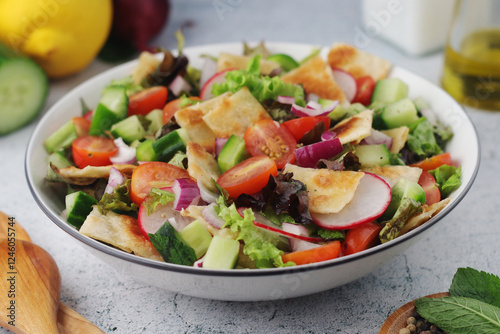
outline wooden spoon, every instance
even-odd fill
[[[399,308],[388,317],[380,329],[379,334],[399,334],[399,331],[407,326],[406,320],[411,316],[415,309],[414,300]],[[424,296],[427,298],[438,298],[442,297],[449,296],[449,292],[443,292]]]
[[[62,302],[58,302],[59,308],[57,314],[57,326],[60,334],[85,333],[104,333],[102,331],[88,320]],[[0,240],[7,239],[10,233],[11,238],[14,234],[15,236],[16,247],[18,242],[22,241],[31,242],[29,235],[27,233],[17,221],[10,221],[8,216],[0,211]],[[22,331],[17,331],[21,328],[16,325],[17,328],[12,328],[8,327],[8,320],[5,326],[5,319],[1,318],[0,321],[0,325],[17,333],[25,333]],[[29,312],[30,318],[34,318],[32,312]],[[7,268],[8,262],[5,262],[4,268]],[[60,275],[56,264],[57,275]],[[16,258],[19,256],[16,248]],[[19,271],[16,276],[20,276]],[[19,297],[19,292],[15,294]],[[59,295],[56,300],[59,301]],[[4,262],[2,256],[2,264]],[[5,292],[9,290],[1,290]],[[18,311],[15,312],[19,315]],[[52,257],[49,255],[52,260],[53,261]],[[16,263],[16,268],[18,264]]]

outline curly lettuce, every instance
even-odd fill
[[[441,194],[441,197],[444,198],[448,197],[453,191],[460,187],[461,183],[461,167],[456,167],[447,165],[443,165],[433,170],[428,171],[435,179]]]

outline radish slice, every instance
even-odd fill
[[[350,229],[376,219],[382,215],[387,208],[391,200],[392,191],[390,187],[383,179],[376,175],[369,173],[365,173],[360,182],[356,190],[353,198],[340,212],[327,214],[310,213],[315,223],[322,228],[334,230],[343,230]]]
[[[259,213],[254,213],[256,220],[253,222],[255,226],[280,234],[284,236],[310,242],[319,242],[324,240],[318,237],[310,237],[307,232],[306,236],[295,233],[286,231],[281,227],[277,225],[272,223]],[[285,224],[287,223],[282,223]]]
[[[173,204],[174,209],[178,211],[186,208],[193,203],[199,199],[200,195],[200,191],[195,181],[187,178],[178,179],[173,182],[172,190],[175,196]]]
[[[206,82],[214,75],[216,74],[217,68],[217,62],[210,57],[205,57],[204,62],[202,66],[200,77],[200,87],[203,87]]]
[[[212,203],[204,208],[203,207],[202,214],[204,219],[212,226],[217,229],[221,229],[224,225],[225,221],[219,217],[214,208],[216,203]]]
[[[362,144],[363,143],[370,145],[377,145],[382,144],[386,145],[387,149],[391,150],[393,139],[389,136],[385,134],[384,133],[374,129],[372,129],[371,132],[370,136],[367,137],[362,140]]]
[[[332,71],[334,79],[344,93],[345,96],[348,101],[352,101],[357,93],[357,86],[355,78],[349,73],[343,70],[337,68],[333,68]]]
[[[213,85],[217,83],[221,83],[225,81],[225,78],[226,72],[233,70],[234,69],[227,69],[225,70],[217,73],[210,78],[202,87],[200,93],[200,99],[204,101],[214,97],[211,92]]]
[[[109,176],[108,183],[105,189],[105,193],[111,194],[116,186],[120,185],[124,182],[124,178],[120,171],[114,167],[111,167],[110,170]]]
[[[114,156],[110,158],[111,163],[116,164],[133,164],[137,161],[136,156],[136,149],[131,147],[126,144],[125,143],[121,137],[118,138],[113,141],[118,148],[118,152]]]
[[[148,215],[147,210],[144,203],[146,202],[147,198],[140,206],[138,214],[138,223],[141,231],[144,236],[149,239],[148,234],[153,234],[168,220],[174,228],[175,230],[179,231],[190,223],[194,219],[182,216],[179,211],[174,210],[172,201],[166,204],[167,205],[158,204],[154,212]]]
[[[293,252],[311,249],[321,246],[320,244],[310,242],[298,239],[299,238],[289,238],[289,242],[292,253]],[[283,231],[299,236],[309,237],[309,231],[305,226],[301,225],[288,223],[284,222],[282,226]]]

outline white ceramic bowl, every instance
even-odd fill
[[[27,180],[35,200],[48,217],[57,225],[74,238],[76,242],[104,261],[118,270],[139,280],[171,291],[193,296],[205,298],[236,301],[251,301],[280,299],[300,296],[314,293],[337,287],[357,279],[373,271],[382,264],[399,254],[423,237],[438,221],[446,216],[463,198],[471,186],[478,170],[480,153],[477,134],[469,118],[461,107],[441,89],[428,81],[406,70],[397,67],[392,70],[390,76],[400,78],[410,86],[410,98],[421,96],[428,101],[441,120],[452,127],[455,135],[447,147],[453,158],[462,165],[462,186],[451,195],[452,201],[444,210],[428,222],[416,229],[394,240],[359,253],[320,263],[294,267],[256,270],[211,270],[177,265],[150,260],[129,254],[99,242],[81,234],[59,216],[64,208],[64,199],[44,185],[46,160],[47,154],[42,144],[47,137],[72,117],[80,114],[80,97],[91,106],[96,106],[102,90],[111,80],[128,76],[136,64],[135,60],[107,71],[91,79],[72,90],[52,107],[41,120],[36,127],[28,145],[25,164]],[[193,66],[200,68],[202,60],[198,55],[207,54],[216,56],[222,51],[237,53],[242,53],[242,45],[234,43],[189,48],[184,51]],[[308,55],[313,46],[283,43],[267,43],[272,52],[286,53],[300,59]],[[326,56],[327,50],[323,49],[321,55]]]

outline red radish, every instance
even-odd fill
[[[207,56],[206,58],[205,56],[204,62],[202,66],[200,77],[200,87],[203,87],[206,82],[214,75],[216,74],[217,66],[217,62],[213,59],[212,58]]]
[[[376,219],[382,215],[387,208],[391,200],[392,193],[390,187],[383,179],[376,175],[369,173],[365,173],[356,190],[353,198],[340,212],[327,214],[310,213],[315,223],[322,228],[334,230],[343,230],[350,229]]]
[[[289,242],[292,253],[293,252],[311,249],[322,245],[315,243],[302,240],[297,238],[293,237],[289,238]],[[303,236],[308,237],[309,233],[308,229],[302,225],[294,224],[283,222],[282,227],[283,231],[286,232],[291,233],[298,236]]]
[[[352,101],[357,93],[357,84],[355,78],[349,73],[343,70],[337,68],[333,68],[332,71],[334,79],[344,93],[345,96],[348,101]]]
[[[227,69],[217,73],[214,75],[209,79],[207,81],[203,86],[200,91],[200,97],[202,101],[208,100],[209,99],[213,97],[212,93],[211,92],[213,85],[217,83],[221,83],[225,81],[225,78],[226,72],[233,70],[234,69]]]
[[[319,242],[324,240],[318,237],[311,237],[307,234],[308,235],[301,235],[294,233],[285,231],[282,227],[272,223],[259,213],[254,213],[256,220],[253,222],[256,227],[262,228],[282,235],[287,237],[305,241],[310,242]],[[242,215],[242,210],[241,212],[239,208],[238,210]]]

